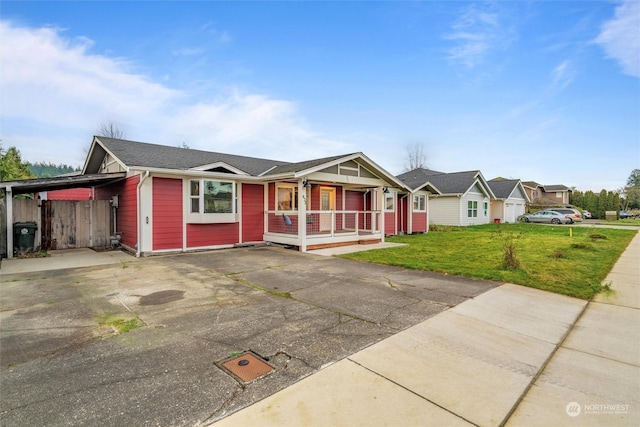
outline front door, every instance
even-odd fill
[[[332,221],[332,214],[327,211],[335,211],[335,194],[336,196],[335,188],[321,188],[320,193],[320,207],[321,211],[323,211],[320,215],[320,231],[328,232],[331,231]]]

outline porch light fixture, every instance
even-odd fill
[[[308,179],[309,178],[304,178],[303,183],[303,187],[306,188],[311,188],[312,186]]]
[[[389,189],[387,187],[383,187],[383,193],[387,194],[389,193]]]

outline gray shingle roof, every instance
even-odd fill
[[[520,180],[494,179],[488,181],[488,184],[497,199],[507,199],[511,194],[517,185]]]
[[[416,189],[428,182],[434,185],[443,194],[462,194],[469,190],[479,173],[479,171],[469,171],[450,173],[445,173],[422,168],[418,168],[397,176],[397,177],[411,188]]]
[[[306,161],[295,163],[291,163],[280,165],[266,173],[265,176],[277,175],[285,173],[296,172],[306,170],[318,166],[352,155],[353,154],[346,154],[344,155],[334,156]]]
[[[563,185],[544,185],[543,188],[545,192],[549,192],[564,191],[570,190],[571,189]]]
[[[108,150],[127,166],[135,166],[171,169],[185,170],[219,162],[223,162],[252,176],[257,176],[275,167],[290,164],[287,162],[249,157],[229,154],[190,149],[133,141],[110,138],[100,136],[96,137],[104,146]]]

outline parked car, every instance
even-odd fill
[[[638,215],[637,211],[634,212],[630,211],[620,211],[620,219],[639,218],[640,216],[640,215]]]
[[[574,222],[579,222],[583,220],[579,211],[575,209],[569,208],[551,208],[547,210],[549,210],[558,212],[564,215],[569,215],[573,223]]]
[[[585,210],[583,212],[583,217],[586,219],[591,219],[592,217],[591,213],[589,211]]]
[[[531,214],[526,214],[518,216],[516,220],[524,222],[540,223],[563,224],[569,224],[573,222],[569,214],[563,214],[556,211],[548,210],[540,211]]]

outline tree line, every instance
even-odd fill
[[[598,194],[590,190],[584,192],[574,189],[570,195],[570,203],[590,212],[594,218],[605,219],[605,211],[621,211],[636,210],[640,209],[640,169],[634,169],[627,180],[625,187],[615,191],[601,190]]]
[[[590,190],[583,192],[575,189],[570,195],[570,203],[590,212],[593,218],[604,219],[606,211],[619,211],[621,199],[618,192],[602,190],[598,194]]]
[[[0,145],[0,181],[11,181],[16,180],[52,177],[79,171],[80,168],[64,164],[56,165],[52,163],[39,162],[33,163],[27,162],[22,160],[19,150],[15,147],[11,147],[5,151]]]

